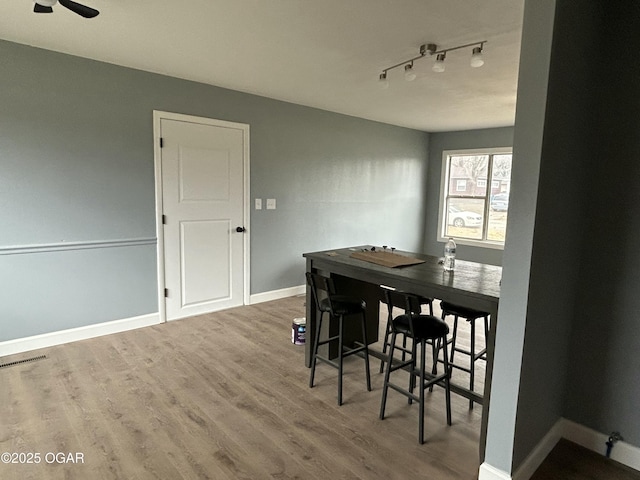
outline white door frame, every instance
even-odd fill
[[[161,119],[175,120],[209,125],[221,127],[235,128],[243,131],[243,153],[244,157],[243,174],[244,202],[243,215],[243,224],[247,231],[243,235],[244,266],[243,305],[250,305],[250,227],[249,223],[250,217],[250,186],[249,125],[245,124],[175,113],[153,110],[154,157],[155,187],[156,226],[157,244],[158,282],[158,303],[160,322],[164,324],[167,320],[166,316],[165,293],[164,231],[162,219],[163,212],[162,191],[162,172],[160,138],[160,129]]]

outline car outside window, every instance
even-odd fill
[[[509,201],[512,155],[511,148],[493,148],[491,149],[444,151],[443,159],[439,219],[438,241],[444,241],[450,237],[454,237],[457,243],[496,248],[503,248],[506,229]]]

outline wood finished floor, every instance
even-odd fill
[[[640,472],[634,470],[605,457],[605,456],[591,451],[565,439],[561,439],[530,480],[640,480]]]
[[[428,398],[425,427],[426,445],[417,444],[417,405],[409,406],[403,396],[390,391],[385,421],[378,420],[382,375],[377,373],[377,361],[372,361],[372,393],[365,389],[363,360],[351,357],[346,366],[343,407],[336,406],[336,370],[319,364],[314,389],[308,387],[309,370],[303,365],[304,347],[290,343],[292,318],[304,316],[304,298],[297,297],[230,310],[2,358],[0,364],[44,354],[46,359],[0,369],[2,415],[0,419],[0,452],[39,452],[43,458],[40,464],[0,464],[0,479],[15,479],[377,479],[431,478],[436,479],[477,479],[481,407],[469,411],[467,401],[453,394],[453,426],[446,427],[443,392],[437,388]],[[82,452],[84,464],[47,464],[43,457],[49,452]]]
[[[350,359],[345,380],[345,405],[336,406],[336,371],[320,364],[315,389],[307,388],[309,370],[303,366],[304,348],[290,344],[291,320],[304,314],[303,298],[295,297],[35,351],[0,359],[0,365],[44,354],[46,359],[0,369],[0,452],[41,453],[41,464],[0,464],[0,479],[368,479],[477,479],[478,462],[477,450],[481,408],[469,411],[466,400],[453,395],[453,427],[446,427],[444,416],[444,395],[437,390],[428,398],[425,445],[417,445],[417,406],[408,406],[403,397],[390,391],[386,420],[378,420],[382,375],[373,373],[373,392],[365,390],[362,359]],[[640,480],[640,474],[563,439],[536,472],[531,480]],[[46,463],[48,452],[81,453],[84,463],[70,464]],[[453,372],[459,382],[467,382],[464,372]],[[469,339],[462,334],[461,342],[467,345]],[[371,372],[377,372],[375,360]]]

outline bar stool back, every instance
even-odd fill
[[[446,322],[432,315],[410,314],[399,315],[391,321],[392,330],[389,353],[385,374],[380,411],[380,420],[384,419],[388,389],[390,388],[406,396],[409,404],[416,400],[419,405],[419,422],[418,435],[420,444],[424,443],[424,424],[425,390],[435,385],[445,387],[447,424],[451,426],[450,378],[451,370],[448,361],[448,355],[447,336],[449,329]],[[427,372],[426,359],[427,341],[430,341],[444,351],[444,372],[438,375]],[[411,349],[403,348],[410,357],[399,362],[393,360],[395,349],[404,347],[397,347],[396,342],[398,334],[411,339]],[[410,371],[408,388],[403,387],[396,383],[391,381],[391,374],[401,369]],[[404,296],[406,310],[411,312],[413,303],[418,301],[414,295],[390,291],[385,292],[389,303],[393,304],[392,296],[400,294]],[[418,346],[420,347],[420,361],[418,366],[416,361]],[[414,392],[417,378],[419,380],[417,396]],[[437,349],[433,359],[434,365],[437,360]]]
[[[403,292],[391,289],[383,286],[382,290],[384,293],[384,301],[387,306],[387,323],[383,343],[382,353],[386,354],[389,348],[392,329],[393,315],[393,311],[394,307],[404,309],[405,314],[413,313],[414,314],[421,314],[422,310],[422,306],[428,306],[429,314],[433,316],[433,299],[427,297],[412,295],[410,301],[411,303],[410,310],[407,310],[406,297]],[[403,349],[402,358],[405,359],[406,353],[406,337],[403,337]],[[385,359],[381,359],[379,372],[383,374],[384,370]]]
[[[367,390],[371,391],[370,373],[365,311],[366,304],[362,299],[336,294],[333,279],[307,271],[306,275],[308,284],[311,289],[316,309],[320,314],[318,319],[312,356],[311,369],[309,387],[313,387],[316,365],[318,360],[332,366],[338,370],[338,405],[342,405],[343,361],[345,357],[363,352],[365,366]],[[359,317],[361,322],[363,345],[347,348],[343,343],[345,321],[351,321]],[[329,335],[327,339],[320,340],[321,334],[323,317],[326,312],[331,318],[337,318],[339,323],[337,335]],[[334,360],[318,353],[319,346],[331,343],[338,342],[337,360]]]

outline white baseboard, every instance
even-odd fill
[[[480,465],[478,480],[511,480],[512,477],[507,473],[490,465],[485,462]]]
[[[0,357],[21,353],[71,342],[134,329],[161,323],[159,312],[146,315],[107,322],[54,332],[18,339],[0,342]],[[256,294],[250,296],[250,304],[255,304],[305,294],[306,285],[292,287]]]
[[[0,357],[21,353],[62,344],[135,329],[160,323],[159,313],[153,313],[145,315],[75,328],[28,337],[2,342],[0,342]]]
[[[531,452],[514,473],[513,480],[529,480],[531,477],[553,449],[557,443],[564,435],[564,425],[562,417],[547,433]]]
[[[306,285],[302,285],[298,286],[254,294],[250,296],[250,304],[255,304],[290,297],[305,294],[306,290]]]
[[[602,455],[605,455],[606,449],[606,443],[610,435],[601,433],[584,426],[563,418],[563,437],[586,448]],[[622,440],[615,443],[609,458],[640,472],[640,448],[627,443]]]
[[[516,471],[513,476],[490,465],[485,462],[480,466],[478,480],[529,480],[561,438],[571,441],[601,455],[605,455],[608,434],[604,434],[561,417],[532,451]],[[640,449],[623,441],[618,441],[613,448],[609,458],[640,472]]]

